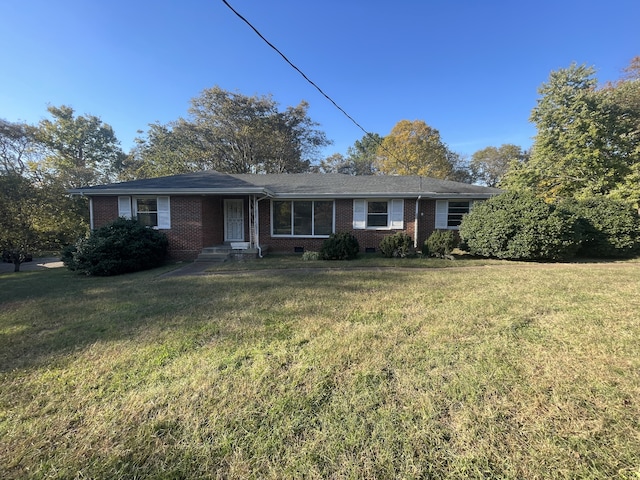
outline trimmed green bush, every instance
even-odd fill
[[[302,260],[305,261],[316,261],[320,259],[320,253],[315,251],[305,251],[302,256]]]
[[[459,234],[471,254],[504,259],[525,260],[563,260],[573,257],[579,249],[582,236],[582,230],[576,215],[547,203],[528,192],[506,192],[474,206],[473,210],[463,218]]]
[[[398,232],[391,235],[385,236],[379,244],[379,248],[383,256],[389,258],[397,257],[401,259],[413,254],[413,241],[411,237],[404,232]]]
[[[357,238],[350,233],[349,232],[331,234],[330,237],[325,240],[320,251],[320,257],[324,260],[348,260],[355,259],[359,251],[359,244]]]
[[[579,218],[583,228],[583,239],[578,253],[580,257],[603,258],[615,258],[630,257],[639,253],[640,247],[640,217],[636,209],[621,201],[605,197],[595,197],[578,201],[573,199],[563,201],[559,207],[576,214]]]
[[[70,270],[96,276],[110,276],[153,268],[161,265],[166,259],[168,251],[168,241],[164,233],[144,226],[136,221],[119,218],[119,219],[92,232],[89,236],[63,251],[62,260]]]
[[[422,251],[423,255],[428,256],[433,256],[443,258],[449,256],[458,243],[458,239],[452,230],[436,230],[430,235],[424,243]]]

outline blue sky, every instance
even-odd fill
[[[596,66],[599,81],[616,80],[631,58],[640,54],[640,4],[637,0],[583,1],[565,0],[511,1],[447,0],[271,0],[227,0],[252,24],[369,132],[387,135],[399,120],[420,120],[439,130],[443,141],[454,151],[468,155],[487,146],[513,143],[528,148],[536,129],[527,120],[538,95],[536,90],[552,71],[575,62]],[[342,153],[364,134],[272,50],[220,0],[111,0],[105,3],[82,0],[20,0],[0,4],[0,119],[36,123],[47,116],[47,105],[70,105],[80,114],[94,114],[113,127],[125,151],[131,149],[135,135],[154,121],[165,123],[186,115],[190,99],[213,85],[248,95],[272,94],[282,108],[308,100],[311,116],[334,142],[323,154]]]

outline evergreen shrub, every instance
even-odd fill
[[[582,236],[582,228],[577,216],[566,210],[547,203],[528,192],[507,192],[475,205],[471,212],[463,218],[459,233],[461,238],[471,254],[504,259],[525,260],[562,260],[574,257],[580,247]]]
[[[424,243],[422,251],[424,256],[433,256],[441,258],[448,257],[456,246],[458,245],[458,239],[452,230],[436,230],[430,235]]]
[[[583,239],[577,254],[582,257],[599,258],[615,258],[630,257],[639,253],[640,247],[640,217],[636,209],[621,201],[605,197],[594,197],[584,200],[566,200],[561,203],[560,207],[572,212],[578,216],[583,228]]]
[[[413,241],[411,237],[404,232],[398,232],[391,235],[385,236],[379,244],[379,248],[383,256],[389,258],[395,257],[404,258],[413,254]]]
[[[350,233],[346,232],[342,233],[333,233],[324,241],[320,251],[320,257],[324,260],[348,260],[355,259],[359,251],[359,244],[357,238]]]
[[[119,219],[92,232],[89,236],[63,251],[62,260],[70,270],[94,276],[110,276],[153,268],[161,265],[166,260],[168,252],[168,241],[165,234],[136,222],[136,220]]]

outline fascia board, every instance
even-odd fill
[[[68,193],[72,195],[97,196],[130,195],[224,195],[236,195],[259,194],[272,196],[272,192],[265,188],[259,187],[254,188],[220,189],[194,189],[190,188],[172,189],[161,188],[151,189],[120,188],[106,189],[76,189],[68,190]]]
[[[279,193],[273,194],[273,198],[282,199],[320,199],[324,198],[331,199],[356,199],[387,198],[391,199],[400,198],[410,199],[420,197],[423,199],[453,199],[457,198],[464,199],[475,199],[490,198],[498,194],[496,193],[456,193],[414,192],[410,193],[388,192],[369,192],[367,193],[296,193]]]

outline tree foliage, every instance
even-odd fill
[[[105,123],[98,117],[91,115],[76,115],[73,108],[64,105],[60,107],[49,106],[48,110],[53,119],[42,120],[37,127],[36,138],[45,150],[45,156],[40,168],[43,174],[53,177],[66,188],[74,188],[108,182],[114,179],[122,166],[125,156],[111,126]]]
[[[499,147],[490,146],[476,152],[472,156],[469,167],[474,181],[478,181],[487,186],[492,187],[498,187],[502,178],[509,169],[512,164],[516,165],[526,161],[527,155],[519,146],[511,144],[504,144]]]
[[[378,149],[385,139],[377,133],[371,133],[363,136],[360,140],[356,140],[353,146],[349,147],[347,151],[347,157],[352,166],[352,175],[372,175],[377,173]]]
[[[38,144],[35,138],[36,130],[34,127],[23,123],[11,123],[0,119],[0,174],[7,174],[28,175],[30,169],[37,160]]]
[[[377,170],[383,174],[404,175],[418,175],[444,179],[448,178],[453,173],[453,167],[450,160],[447,146],[443,143],[437,130],[427,125],[424,121],[418,120],[413,121],[401,120],[384,139],[377,151],[378,163]]]
[[[577,254],[582,257],[601,258],[630,257],[638,253],[640,245],[640,217],[636,209],[629,206],[628,203],[610,198],[600,196],[582,200],[566,199],[560,203],[560,207],[577,215],[581,223],[583,237]]]
[[[353,146],[348,148],[346,157],[339,153],[335,153],[321,161],[317,170],[323,173],[340,173],[350,175],[372,175],[377,173],[377,151],[383,140],[381,136],[377,134],[366,134],[360,140],[356,140]]]
[[[317,129],[318,124],[312,121],[308,114],[309,104],[303,101],[298,105],[281,111],[271,96],[250,96],[226,91],[217,86],[203,91],[200,96],[192,99],[188,117],[179,119],[168,125],[152,124],[145,138],[140,139],[128,166],[128,177],[145,177],[205,170],[214,170],[230,173],[296,173],[308,171],[320,148],[330,143],[323,132]]]
[[[530,160],[515,166],[506,175],[503,186],[512,189],[528,188],[547,199],[568,197],[585,198],[597,195],[625,196],[636,204],[640,198],[640,186],[637,182],[640,172],[640,80],[632,75],[617,82],[598,89],[594,68],[574,64],[567,68],[552,72],[547,82],[539,89],[540,97],[531,115],[531,121],[536,124],[537,132]]]
[[[30,180],[12,172],[12,173],[0,175],[0,250],[3,254],[11,259],[14,264],[14,271],[18,272],[21,264],[30,255],[41,247],[41,240],[38,234],[37,223],[38,218],[42,211],[42,204],[39,192]]]

